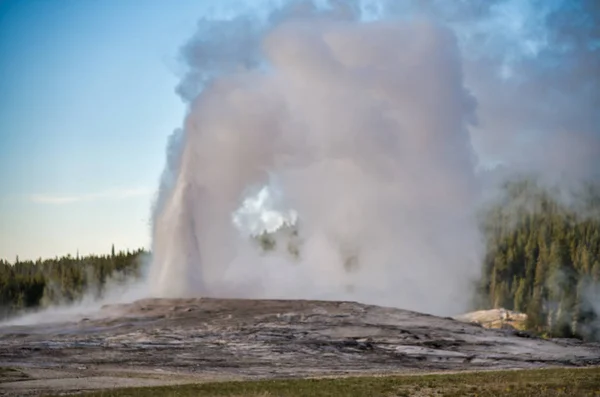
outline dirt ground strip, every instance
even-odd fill
[[[94,314],[68,322],[27,326],[0,326],[0,395],[26,396],[54,392],[68,392],[115,387],[149,386],[219,380],[432,372],[521,368],[600,365],[600,345],[571,340],[544,340],[519,331],[486,329],[476,325],[398,309],[378,307],[349,302],[197,299],[181,300],[148,299],[127,305],[109,306]]]

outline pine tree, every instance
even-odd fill
[[[600,282],[600,261],[595,261],[591,271],[591,277],[595,284]]]
[[[514,310],[521,312],[527,312],[527,288],[525,279],[520,279],[518,282],[518,286],[516,289],[514,296]]]

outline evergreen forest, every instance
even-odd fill
[[[132,252],[115,252],[114,245],[109,255],[67,256],[50,259],[31,261],[22,261],[17,257],[12,264],[5,260],[0,260],[0,319],[9,317],[25,311],[32,310],[53,305],[62,305],[69,304],[79,301],[85,297],[101,298],[110,282],[115,284],[138,278],[141,274],[143,259],[148,253],[142,249]]]

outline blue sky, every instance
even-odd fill
[[[37,1],[6,0],[0,3],[0,257],[5,259],[46,257],[70,253],[109,252],[112,242],[119,249],[148,246],[150,205],[164,161],[164,149],[167,136],[183,121],[184,105],[174,91],[178,78],[177,50],[194,32],[203,4],[197,1],[177,1],[177,7],[169,7],[165,1],[109,0],[98,1],[84,0]]]
[[[116,249],[133,249],[150,246],[150,206],[164,164],[166,139],[183,121],[185,106],[174,90],[185,71],[178,58],[179,49],[194,34],[199,19],[204,16],[226,17],[241,13],[244,9],[265,10],[285,0],[108,0],[0,0],[0,259],[51,257],[71,253],[107,253],[114,242]],[[458,20],[458,36],[473,37],[473,44],[466,53],[476,57],[479,52],[501,51],[505,75],[511,76],[510,63],[521,58],[536,58],[539,51],[550,46],[545,29],[546,13],[574,3],[563,0],[548,0],[540,3],[526,0],[507,0],[490,5],[488,17],[467,26]],[[431,0],[441,9],[470,4],[480,5],[477,0],[472,3],[449,0]],[[377,13],[375,8],[364,7],[366,11]],[[401,1],[389,0],[395,7]],[[373,0],[359,0],[366,5]]]

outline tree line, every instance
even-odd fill
[[[600,226],[600,189],[594,185],[588,185],[576,192],[565,196],[531,179],[523,179],[507,183],[502,190],[501,198],[481,211],[481,226],[486,246],[486,252],[482,265],[482,275],[475,288],[476,292],[473,309],[502,308],[527,313],[527,329],[556,337],[575,337],[600,340]],[[0,259],[0,307],[4,316],[28,309],[78,301],[86,294],[101,297],[109,280],[139,277],[143,258],[150,253],[143,250],[114,253],[114,246],[110,255],[70,256],[45,260],[8,262]],[[301,255],[299,236],[293,225],[285,225],[276,236],[264,234],[256,238],[258,247],[266,251],[277,249],[278,244],[296,259]]]
[[[59,304],[68,304],[78,301],[88,294],[99,299],[105,291],[107,285],[111,280],[115,283],[140,276],[142,261],[147,252],[143,250],[115,252],[113,245],[110,255],[67,256],[44,259],[22,261],[17,257],[13,263],[0,259],[0,318],[5,318],[23,311]]]
[[[597,187],[591,185],[565,196],[530,179],[524,179],[506,184],[501,199],[483,213],[482,227],[486,240],[486,252],[481,280],[478,291],[479,306],[485,308],[506,308],[527,314],[527,329],[555,337],[581,337],[587,339],[600,340],[600,288],[600,195]]]

